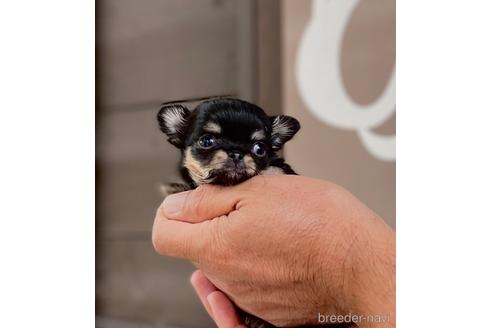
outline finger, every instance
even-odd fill
[[[219,328],[240,328],[245,327],[241,322],[232,302],[229,299],[223,292],[219,291],[215,291],[208,295],[207,300],[210,305],[213,315],[214,320],[218,327]]]
[[[196,270],[192,275],[190,279],[191,283],[201,302],[205,308],[210,317],[213,319],[213,314],[209,304],[207,300],[208,295],[217,290],[217,289],[206,277],[200,270]]]
[[[235,210],[238,203],[245,194],[241,192],[243,188],[240,185],[231,187],[227,187],[212,185],[202,185],[193,190],[167,196],[161,206],[165,215],[169,218],[177,220],[192,222],[199,222],[221,216],[226,215]]]
[[[203,258],[203,254],[210,253],[214,248],[212,242],[216,233],[218,221],[214,220],[195,224],[168,219],[162,212],[162,208],[158,208],[152,231],[152,240],[155,250],[161,255],[183,258],[199,263],[200,258]]]

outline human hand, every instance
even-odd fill
[[[192,260],[208,279],[231,298],[242,309],[278,326],[287,326],[317,323],[319,313],[326,314],[389,315],[394,324],[394,232],[375,214],[344,189],[328,182],[297,176],[258,176],[239,185],[231,187],[204,185],[192,191],[169,196],[158,210],[153,228],[153,242],[156,249],[162,255],[176,256]]]
[[[205,276],[201,271],[197,270],[191,275],[191,283],[208,314],[215,322],[219,328],[245,328],[241,321],[239,316],[233,304],[224,293],[218,290]]]

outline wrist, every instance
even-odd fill
[[[395,286],[396,281],[395,277],[396,267],[395,253],[396,249],[395,235],[394,231],[390,228],[378,217],[374,217],[361,224],[363,230],[359,236],[359,240],[353,247],[351,269],[351,285],[349,289],[349,295],[351,311],[366,319],[360,322],[359,327],[391,327],[395,325]]]
[[[320,267],[318,269],[319,273],[316,280],[318,303],[321,306],[320,311],[330,315],[336,315],[359,314],[359,300],[362,271],[361,264],[363,245],[366,239],[364,236],[365,232],[360,234],[361,226],[350,219],[337,221],[335,227],[331,221],[330,226],[317,230],[320,232],[333,231],[339,236],[323,235],[319,235],[317,246]]]
[[[320,261],[322,267],[318,276],[319,296],[323,305],[330,315],[351,315],[352,321],[360,327],[393,327],[395,323],[395,233],[379,217],[375,216],[368,219],[347,220],[339,231],[346,231],[345,238],[329,238],[320,239],[320,250],[330,256],[325,256],[326,261]]]

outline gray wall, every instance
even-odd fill
[[[252,85],[255,70],[246,66],[254,64],[252,41],[252,3],[233,1],[206,0],[202,1],[178,0],[102,0],[97,2],[97,147],[97,234],[96,299],[97,325],[101,327],[116,325],[145,323],[166,327],[214,327],[188,283],[193,267],[185,261],[160,257],[154,252],[150,240],[150,233],[155,211],[162,199],[157,190],[158,183],[176,180],[179,152],[168,144],[156,126],[156,113],[160,102],[228,94],[250,99],[254,96]]]

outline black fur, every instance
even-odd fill
[[[286,115],[268,116],[260,107],[242,100],[230,98],[216,98],[202,102],[192,112],[180,104],[163,104],[157,116],[161,130],[168,136],[168,141],[182,151],[181,173],[185,182],[193,188],[202,183],[208,183],[224,185],[231,185],[239,183],[255,175],[261,174],[269,168],[275,167],[285,174],[296,174],[292,169],[277,153],[300,129],[300,124],[296,119]],[[201,181],[194,179],[186,165],[184,152],[189,151],[194,159],[204,167],[210,166],[214,157],[219,150],[227,152],[237,152],[244,156],[249,155],[254,161],[255,170],[247,172],[243,164],[235,166],[226,162],[223,168],[215,168],[209,171],[209,175]],[[261,131],[265,135],[260,142],[265,146],[266,154],[262,157],[256,156],[252,151],[255,142],[251,139],[252,133]],[[216,141],[216,145],[210,149],[205,149],[199,145],[200,136],[212,135]],[[210,121],[220,127],[221,132],[217,133],[204,131],[204,129]]]

